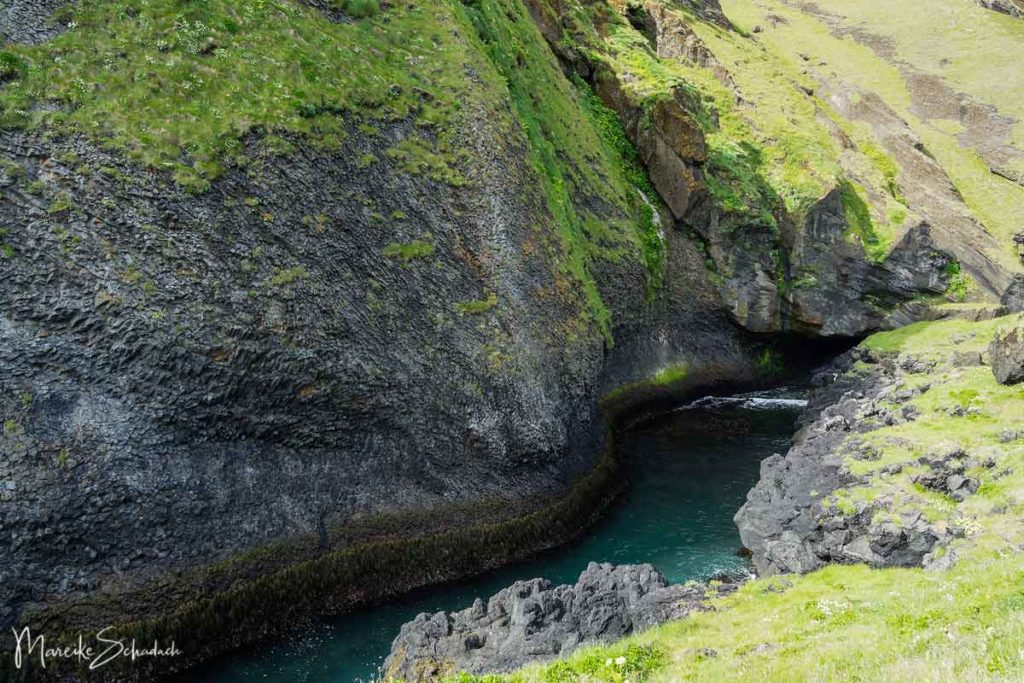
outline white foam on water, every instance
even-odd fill
[[[807,406],[809,402],[805,399],[748,394],[735,396],[707,396],[693,401],[676,409],[684,410],[704,408],[737,407],[755,410],[790,410],[801,409]]]

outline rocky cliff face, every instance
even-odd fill
[[[491,109],[465,101],[456,140],[465,154],[457,173],[422,171],[394,149],[431,140],[434,132],[409,120],[375,122],[344,116],[341,146],[329,149],[301,136],[252,130],[238,141],[245,165],[227,166],[208,186],[190,187],[53,123],[0,131],[3,257],[0,261],[0,408],[4,416],[0,470],[0,523],[6,538],[0,566],[0,624],[32,623],[67,630],[158,619],[182,601],[238,600],[237,589],[303,562],[317,562],[368,542],[428,534],[536,513],[560,498],[596,465],[607,444],[597,399],[605,391],[673,364],[690,365],[699,381],[745,378],[752,372],[752,345],[730,327],[692,245],[674,234],[665,241],[664,287],[650,289],[651,272],[639,256],[618,163],[601,145],[590,151],[591,176],[574,167],[565,200],[597,231],[586,255],[571,253],[558,236],[560,218],[530,157],[541,147],[505,92]],[[339,610],[368,596],[355,579],[320,585],[318,607]],[[4,14],[6,36],[36,41],[44,19],[18,4]],[[468,88],[490,93],[493,63],[478,54]],[[564,529],[538,532],[532,548],[576,534],[581,519],[564,518]],[[563,107],[579,107],[574,88],[548,66]],[[566,124],[596,140],[594,125],[579,111]],[[609,353],[631,359],[608,373]],[[530,23],[515,29],[544,47]],[[582,259],[590,282],[581,282],[572,259]],[[479,569],[492,560],[477,556],[463,570]],[[449,567],[420,584],[461,570]]]
[[[619,114],[678,230],[687,232],[700,243],[713,281],[736,322],[754,332],[792,331],[823,336],[850,336],[903,324],[922,312],[904,303],[945,294],[959,265],[978,287],[976,296],[994,302],[1010,284],[1012,272],[984,254],[1001,248],[971,216],[943,171],[896,122],[873,120],[887,153],[871,138],[852,139],[852,123],[866,116],[834,97],[828,104],[817,98],[806,71],[778,83],[775,102],[763,93],[764,84],[743,73],[737,80],[711,46],[764,59],[753,38],[739,36],[714,6],[697,10],[658,0],[635,4],[621,17],[589,9],[596,30],[577,19],[584,12],[539,1],[531,3],[546,37],[571,71],[591,80],[603,101]],[[789,135],[794,126],[807,127],[792,141],[765,139],[775,122],[762,120],[759,108],[781,107],[791,114],[790,124],[776,134]],[[789,167],[796,146],[807,146],[806,154],[834,157],[835,167]],[[778,66],[765,62],[765,78]],[[694,81],[707,89],[695,93]]]

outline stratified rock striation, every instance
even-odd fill
[[[402,628],[384,665],[385,676],[411,683],[428,680],[454,672],[482,673],[511,671],[524,665],[566,656],[582,644],[612,641],[648,627],[707,608],[704,602],[708,589],[699,584],[669,585],[664,576],[648,564],[619,566],[591,563],[575,584],[554,586],[545,579],[519,581],[484,601],[478,598],[471,607],[456,613],[421,614]],[[719,593],[733,589],[734,585],[726,584],[717,588]]]

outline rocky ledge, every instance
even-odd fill
[[[758,574],[813,571],[829,563],[865,563],[874,567],[915,566],[937,569],[947,567],[954,561],[951,543],[965,535],[959,506],[986,483],[1007,473],[1000,465],[1006,456],[998,446],[967,447],[957,439],[961,427],[992,418],[983,398],[992,374],[1003,384],[1024,376],[1020,321],[1005,319],[985,323],[990,327],[1002,327],[990,344],[975,331],[935,339],[931,352],[907,353],[865,344],[840,357],[815,377],[818,386],[787,456],[776,454],[762,462],[760,479],[735,517],[744,545],[751,550]],[[933,333],[926,325],[900,334],[897,345],[919,333],[923,337]],[[1018,435],[1004,425],[1000,443],[1014,442]],[[934,438],[940,424],[942,439]],[[950,390],[963,383],[967,389]]]
[[[612,641],[660,623],[685,616],[693,611],[709,609],[705,601],[712,589],[706,585],[691,583],[669,585],[664,576],[649,564],[619,566],[591,563],[575,584],[554,586],[544,578],[517,582],[484,601],[478,598],[470,608],[454,613],[421,614],[403,626],[384,665],[387,680],[424,681],[457,671],[473,673],[507,672],[528,664],[566,656],[582,644]],[[733,590],[736,585],[726,583],[713,589],[718,594]]]

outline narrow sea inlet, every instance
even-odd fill
[[[484,599],[517,580],[542,576],[556,583],[573,583],[589,562],[652,563],[672,582],[709,578],[720,573],[741,574],[748,571],[746,562],[737,553],[741,542],[732,518],[758,478],[760,461],[774,453],[787,451],[797,413],[804,404],[799,392],[779,391],[734,397],[702,400],[629,428],[623,441],[631,486],[628,491],[581,540],[483,576],[421,592],[404,599],[318,622],[286,639],[222,657],[176,679],[177,683],[267,682],[278,683],[365,683],[374,679],[402,624],[423,612],[462,609],[479,597]]]

